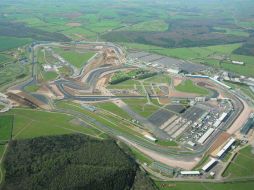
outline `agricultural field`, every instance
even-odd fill
[[[0,144],[4,144],[10,140],[12,136],[13,125],[14,119],[13,115],[0,115]]]
[[[3,53],[1,53],[0,56],[0,66],[3,64],[12,60],[11,56],[7,55]]]
[[[125,27],[120,30],[138,31],[166,31],[168,29],[168,25],[165,21],[161,20],[156,20],[152,21],[143,22],[136,24],[132,25],[129,27]]]
[[[187,190],[185,189],[192,190],[202,190],[206,189],[215,190],[235,190],[244,189],[248,190],[253,188],[254,182],[252,181],[248,181],[250,182],[239,182],[221,183],[204,183],[196,182],[198,183],[190,182],[155,182],[159,190]]]
[[[27,44],[27,40],[23,41],[25,40],[23,39],[30,39],[30,43],[32,40],[47,41],[69,41],[71,40],[62,34],[57,32],[47,31],[45,31],[45,28],[50,29],[44,26],[44,30],[39,27],[30,27],[30,26],[26,24],[21,22],[17,22],[22,15],[19,14],[14,16],[16,17],[15,18],[9,19],[2,19],[0,22],[1,26],[0,30],[0,34],[1,36],[5,36],[13,38],[20,38],[17,40],[13,39],[10,41],[12,45],[10,48],[16,47],[17,43],[24,44],[25,41],[26,41]],[[22,13],[27,16],[27,11],[26,11]],[[12,14],[12,11],[9,13]],[[16,21],[16,22],[12,22],[12,21]]]
[[[63,34],[70,38],[74,40],[87,39],[95,40],[96,38],[96,33],[93,32],[88,29],[87,29],[83,27],[73,27],[69,29],[63,31]]]
[[[149,45],[153,45],[167,48],[196,47],[207,45],[216,45],[236,43],[242,42],[246,41],[247,37],[236,35],[220,33],[213,32],[211,27],[224,25],[224,20],[217,22],[210,18],[196,19],[194,19],[187,21],[183,19],[172,19],[168,21],[169,29],[166,31],[156,31],[158,32],[150,31],[134,31],[136,30],[128,31],[113,31],[102,36],[105,40],[116,42],[129,42],[144,43]],[[233,22],[231,26],[234,26]],[[199,33],[202,32],[202,35]]]
[[[14,37],[0,36],[0,52],[3,51],[4,51],[20,47],[21,46],[28,44],[32,42],[32,40],[28,38],[18,38]]]
[[[87,134],[92,136],[96,136],[102,133],[94,128],[90,126],[90,127],[75,124],[75,118],[65,115],[66,114],[52,113],[28,109],[12,109],[8,114],[14,114],[13,133],[13,139],[21,139],[32,138],[40,136],[59,135],[63,134],[78,133]]]
[[[112,0],[106,3],[100,1],[100,5],[105,8],[98,10],[98,6],[94,6],[97,1],[87,1],[85,6],[80,2],[74,5],[71,2],[63,1],[64,6],[51,6],[55,4],[47,0],[42,8],[35,2],[28,4],[12,4],[12,8],[8,9],[2,8],[3,15],[9,15],[4,17],[0,34],[9,38],[16,38],[19,40],[29,39],[53,41],[63,41],[88,39],[93,40],[98,39],[112,41],[116,41],[134,47],[152,51],[156,53],[188,60],[203,64],[211,65],[218,68],[222,68],[239,74],[254,75],[249,71],[253,69],[253,36],[251,32],[253,25],[251,21],[252,15],[247,12],[253,9],[253,3],[247,1],[239,8],[237,1],[230,1],[230,6],[226,6],[229,1],[212,3],[208,6],[203,4],[186,2],[168,2],[163,0],[159,3],[148,3],[143,0],[136,1],[128,5],[123,2],[116,2]],[[245,67],[241,67],[224,62],[223,57],[228,56],[232,59],[239,54],[238,60],[243,59],[246,63]],[[193,6],[197,9],[186,10],[181,7]],[[73,60],[73,64],[80,68],[80,63]],[[231,10],[237,10],[233,20]],[[35,8],[37,11],[26,12],[30,8]],[[18,14],[12,11],[12,9],[21,10]],[[113,1],[115,6],[110,6]],[[218,15],[218,11],[224,12]],[[246,58],[243,54],[250,56]],[[209,47],[215,47],[211,50]],[[226,49],[226,51],[220,49]]]
[[[213,29],[215,29],[217,33],[223,33],[229,35],[241,36],[245,37],[249,37],[249,33],[244,31],[240,29],[233,29],[220,27],[216,27]]]
[[[80,68],[93,56],[94,56],[95,53],[93,52],[86,52],[84,53],[78,52],[74,50],[64,50],[59,48],[55,48],[54,51],[64,58],[67,61],[75,66],[75,67]]]
[[[134,49],[145,50],[151,52],[157,53],[163,55],[176,58],[190,60],[200,59],[208,57],[210,55],[216,54],[223,55],[230,55],[233,51],[241,46],[241,43],[238,43],[226,45],[222,45],[208,46],[200,47],[180,48],[161,48],[163,47],[149,45],[132,43],[123,43],[123,45],[127,47],[129,49]]]
[[[250,146],[249,146],[239,151],[235,158],[231,161],[229,166],[223,174],[224,177],[234,178],[236,177],[253,176],[254,174],[254,165],[253,148]]]
[[[3,23],[4,28],[0,33],[5,34],[8,28],[23,28],[21,34],[17,34],[12,29],[9,35],[21,37],[31,36],[35,39],[40,40],[51,40],[54,38],[58,41],[73,39],[81,39],[88,38],[93,39],[97,36],[112,41],[124,41],[140,43],[153,44],[160,46],[169,46],[173,47],[180,46],[203,46],[211,44],[223,44],[237,42],[245,42],[250,38],[248,29],[253,28],[253,24],[250,20],[252,15],[248,14],[253,6],[252,2],[248,2],[239,8],[237,1],[230,2],[232,6],[227,6],[228,0],[220,3],[216,2],[212,3],[208,6],[201,3],[180,2],[162,0],[161,2],[153,3],[148,3],[143,0],[133,2],[129,4],[119,1],[110,0],[106,2],[88,0],[85,5],[81,1],[74,5],[66,0],[62,2],[62,6],[53,6],[56,4],[46,0],[42,8],[36,1],[29,4],[23,3],[12,4],[12,8],[2,8],[4,22]],[[231,9],[237,9],[233,20],[231,16]],[[197,9],[182,9],[182,6],[187,7],[192,5]],[[24,11],[30,8],[36,9],[36,11]],[[18,14],[12,11],[14,9],[20,9]],[[94,5],[99,2],[102,9]],[[218,11],[224,13],[218,15]],[[115,6],[110,6],[113,2]],[[16,21],[16,23],[9,22]]]
[[[90,28],[91,28],[91,30],[95,33],[101,33],[108,32],[114,29],[116,29],[122,27],[122,25],[119,21],[103,20],[105,21],[100,21],[91,23],[87,26],[85,27]]]
[[[201,95],[207,95],[209,92],[204,88],[200,87],[193,83],[194,82],[190,80],[187,80],[183,81],[183,82],[174,88],[178,91],[189,93],[193,93]]]

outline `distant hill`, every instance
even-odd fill
[[[69,38],[62,34],[58,32],[50,32],[35,28],[32,28],[25,25],[21,23],[14,22],[2,21],[0,19],[0,26],[1,24],[0,31],[0,36],[21,38],[29,38],[34,40],[43,41],[52,41],[65,42],[69,42],[70,40]]]

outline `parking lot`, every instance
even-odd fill
[[[201,146],[205,145],[208,140],[215,132],[219,130],[223,130],[224,123],[225,123],[232,112],[233,109],[230,100],[218,100],[220,101],[206,102],[198,102],[193,106],[187,107],[180,104],[176,104],[168,105],[161,109],[156,112],[151,116],[148,119],[152,124],[159,128],[173,139],[179,141],[183,145],[189,148],[196,149]]]
[[[156,112],[151,116],[150,116],[148,120],[153,124],[156,126],[161,126],[166,122],[172,118],[175,114],[174,113],[164,109],[160,109],[160,110]]]
[[[191,62],[164,56],[151,53],[144,52],[140,51],[142,52],[131,52],[129,53],[127,58],[132,61],[129,62],[131,62],[136,61],[142,63],[148,64],[151,66],[163,69],[176,69],[184,71],[189,73],[193,73],[201,71],[207,69],[207,67],[203,65],[197,64]]]
[[[204,145],[214,132],[218,130],[222,130],[223,126],[223,125],[229,116],[232,112],[232,106],[230,102],[231,101],[224,100],[226,101],[220,101],[216,107],[209,107],[210,105],[209,104],[203,105],[201,105],[202,109],[200,108],[192,108],[188,110],[189,111],[184,114],[184,116],[188,121],[192,121],[191,124],[187,130],[181,135],[179,140],[187,146],[191,148],[197,147],[201,145]],[[203,108],[207,107],[207,109]]]

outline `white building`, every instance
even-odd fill
[[[196,144],[194,142],[190,141],[189,140],[187,144],[191,146],[192,147],[196,146]]]
[[[219,116],[221,117],[217,119],[213,125],[213,127],[217,128],[223,121],[227,116],[229,114],[225,112],[223,112],[221,116]]]
[[[207,164],[202,167],[202,170],[206,172],[212,168],[210,167],[212,167],[216,164],[218,160],[214,158],[211,158],[211,159]]]
[[[156,142],[158,140],[152,136],[148,134],[147,134],[145,135],[144,136],[144,137],[154,142]]]
[[[206,132],[207,133],[204,133],[198,141],[198,143],[203,144],[211,135],[214,131],[214,129],[213,128],[209,128]]]
[[[45,72],[46,71],[47,72],[52,70],[53,68],[51,65],[47,64],[46,65],[42,65]]]
[[[238,61],[232,61],[233,64],[244,65],[244,62]]]
[[[176,68],[168,68],[167,71],[168,73],[179,74],[180,72],[180,70]]]
[[[183,175],[200,175],[200,172],[198,171],[181,171],[180,174]]]
[[[228,143],[215,155],[219,158],[232,146],[235,141],[235,140],[236,139],[232,138],[228,141]]]
[[[205,102],[206,101],[206,97],[197,97],[196,96],[195,101],[200,102]]]

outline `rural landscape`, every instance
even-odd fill
[[[254,0],[195,0],[191,1],[173,0],[71,0],[47,0],[1,0],[0,5],[0,189],[6,190],[55,189],[120,190],[236,190],[241,189],[252,190],[254,183]]]

